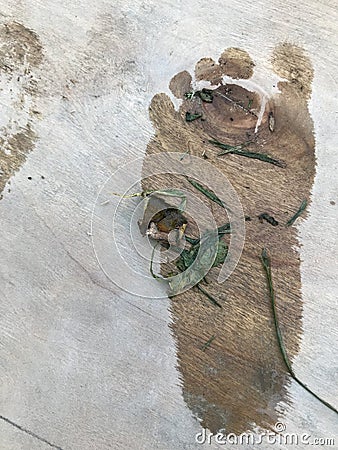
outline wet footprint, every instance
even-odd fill
[[[9,178],[20,168],[25,161],[28,153],[33,149],[37,138],[34,128],[34,122],[39,114],[35,105],[35,100],[38,94],[38,88],[39,78],[35,71],[43,59],[42,47],[38,35],[18,22],[11,22],[0,25],[0,95],[1,99],[0,104],[3,109],[0,122],[0,195]]]
[[[241,433],[255,425],[270,429],[277,420],[276,407],[280,401],[288,402],[287,388],[289,376],[283,362],[276,338],[266,280],[259,256],[263,247],[268,247],[272,260],[272,268],[280,321],[285,344],[291,361],[298,351],[302,327],[302,310],[300,264],[296,227],[285,227],[286,222],[297,210],[304,198],[309,198],[315,172],[315,146],[312,121],[308,109],[313,73],[311,63],[301,48],[284,42],[275,48],[272,57],[272,70],[284,80],[278,83],[279,93],[271,98],[265,98],[260,88],[249,83],[254,70],[254,63],[245,51],[233,48],[226,49],[217,62],[205,57],[196,64],[193,84],[192,76],[185,71],[178,74],[170,81],[170,89],[182,102],[177,112],[166,94],[155,95],[150,105],[150,116],[156,130],[154,138],[148,145],[147,154],[178,151],[205,158],[225,174],[240,196],[245,215],[252,217],[246,224],[245,246],[238,266],[229,279],[221,285],[216,283],[218,269],[212,269],[208,276],[210,282],[206,288],[222,304],[222,309],[214,307],[203,295],[193,289],[171,299],[173,323],[172,327],[177,344],[178,362],[185,401],[202,425],[214,432],[224,428],[227,432]],[[240,145],[245,143],[244,150],[269,155],[276,163],[229,153],[218,157],[220,149],[208,141],[215,140],[230,145]],[[164,179],[155,177],[144,181],[144,189],[161,188]],[[209,205],[216,219],[221,215],[220,207],[211,201]],[[171,184],[191,189],[188,183],[176,177]],[[212,342],[206,347],[202,345],[212,337]]]

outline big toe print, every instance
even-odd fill
[[[310,62],[300,47],[285,43],[275,48],[271,59],[273,71],[280,77],[277,94],[267,99],[264,87],[257,86],[250,80],[256,66],[246,51],[238,49],[227,49],[216,62],[209,58],[202,59],[196,64],[194,76],[185,71],[178,74],[170,81],[170,88],[174,96],[182,100],[178,112],[167,94],[157,94],[152,101],[149,114],[157,132],[147,148],[148,154],[162,152],[182,152],[206,159],[224,174],[240,196],[245,215],[252,219],[246,222],[245,245],[238,266],[227,281],[217,285],[217,267],[209,271],[207,290],[221,304],[220,308],[207,301],[201,292],[191,289],[171,299],[173,321],[172,326],[177,345],[179,366],[185,401],[202,425],[214,432],[224,428],[227,432],[240,433],[255,425],[270,429],[277,420],[277,404],[289,401],[287,394],[289,375],[280,353],[273,323],[269,293],[260,258],[262,248],[266,247],[271,255],[273,275],[280,325],[291,362],[298,351],[302,327],[302,312],[300,266],[296,226],[285,226],[304,200],[309,198],[315,172],[315,160],[313,126],[308,109],[313,72]],[[144,181],[144,189],[157,189],[163,185],[163,178],[153,177]],[[194,189],[185,179],[172,179],[175,188]],[[210,201],[209,206],[216,220],[221,216],[221,207]]]

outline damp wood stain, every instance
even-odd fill
[[[311,62],[300,47],[283,42],[274,49],[272,63],[275,73],[285,80],[279,83],[280,93],[267,100],[261,123],[256,134],[255,129],[260,106],[259,96],[234,83],[222,84],[223,75],[229,75],[234,79],[249,79],[253,73],[254,63],[246,51],[238,49],[227,49],[216,63],[208,57],[201,60],[195,66],[195,79],[210,81],[213,86],[213,102],[205,103],[197,96],[183,94],[193,91],[190,74],[185,71],[176,75],[170,82],[170,90],[183,101],[177,112],[166,94],[155,94],[150,107],[150,116],[156,131],[147,148],[147,154],[177,151],[183,153],[189,148],[191,154],[202,158],[207,153],[209,162],[224,173],[240,197],[245,214],[255,219],[247,222],[245,246],[240,261],[229,279],[221,285],[217,285],[217,267],[208,274],[208,291],[223,307],[217,308],[209,302],[198,302],[196,291],[192,289],[171,299],[172,327],[177,344],[178,364],[181,375],[184,399],[201,424],[213,432],[224,429],[228,432],[241,433],[251,428],[253,423],[270,430],[279,417],[276,408],[279,401],[290,402],[290,397],[286,394],[289,375],[280,353],[273,324],[269,293],[259,257],[263,248],[268,247],[271,255],[277,306],[286,349],[292,362],[299,349],[302,327],[302,309],[300,263],[296,227],[269,226],[283,223],[296,212],[304,198],[309,199],[315,172],[315,145],[312,120],[308,108],[313,72]],[[252,152],[265,153],[286,164],[279,167],[260,160],[240,157],[234,153],[217,157],[219,150],[208,141],[215,140],[233,146],[239,146],[248,141]],[[175,175],[149,177],[143,181],[143,189],[147,190],[170,186],[177,188],[194,189],[187,181]],[[216,219],[224,213],[220,206],[205,198]],[[203,115],[204,120],[185,121],[188,111]],[[205,352],[200,348],[211,336],[218,336]],[[266,211],[273,211],[273,220],[267,215],[263,217],[265,224],[257,218]]]
[[[38,78],[35,71],[43,59],[42,45],[37,34],[18,22],[10,22],[0,25],[0,65],[1,83],[12,89],[4,89],[5,98],[1,98],[2,103],[8,106],[11,116],[2,120],[0,132],[0,195],[12,175],[19,170],[26,160],[28,154],[33,150],[37,136],[34,130],[34,116],[37,112],[34,106],[34,100],[38,93]]]

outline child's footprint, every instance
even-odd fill
[[[286,348],[291,359],[297,354],[302,327],[302,315],[300,262],[296,227],[284,225],[298,209],[303,200],[309,197],[315,173],[315,160],[313,126],[307,104],[310,95],[313,72],[310,61],[299,47],[289,44],[280,44],[273,52],[272,65],[275,73],[284,79],[278,85],[280,92],[273,97],[265,100],[259,88],[254,92],[244,87],[253,73],[254,63],[245,51],[237,49],[227,49],[221,56],[218,64],[209,58],[198,61],[195,70],[195,83],[204,79],[209,88],[192,96],[192,77],[188,72],[180,72],[170,81],[170,89],[176,97],[183,100],[178,112],[166,94],[155,94],[150,107],[150,115],[157,133],[148,146],[147,153],[189,151],[193,155],[205,158],[223,172],[235,188],[241,199],[245,215],[250,216],[252,221],[246,222],[246,242],[239,264],[229,279],[221,285],[216,284],[217,275],[211,271],[206,289],[221,303],[222,309],[215,307],[200,293],[192,289],[172,299],[173,329],[177,344],[179,365],[185,401],[204,426],[214,432],[220,429],[237,433],[247,430],[254,424],[269,428],[277,421],[276,407],[279,402],[288,400],[286,386],[289,379],[276,339],[266,278],[259,258],[263,247],[268,247],[272,260],[272,271],[277,300],[280,323]],[[233,146],[250,142],[243,150],[270,155],[276,164],[235,154],[217,155],[221,150],[209,143],[211,138]],[[145,189],[162,187],[163,178],[156,177],[143,182]],[[176,178],[172,180],[173,187],[193,188],[186,182]],[[209,202],[217,222],[221,212],[219,205]],[[274,218],[269,221],[257,217],[264,213]],[[202,345],[214,336],[211,346]]]

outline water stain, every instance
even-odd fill
[[[77,93],[82,90],[88,95],[98,98],[114,91],[116,95],[124,94],[125,96],[129,80],[132,79],[137,82],[141,82],[141,74],[136,60],[137,56],[137,51],[139,44],[135,38],[138,25],[130,20],[125,12],[117,10],[113,15],[105,12],[98,14],[92,26],[86,33],[87,39],[79,57],[76,61],[75,65],[72,69],[72,76],[76,81],[76,85],[71,88],[76,89]]]
[[[1,102],[5,108],[0,121],[0,193],[2,192],[9,179],[24,163],[29,153],[33,150],[37,136],[34,130],[34,120],[38,113],[34,105],[34,99],[37,95],[39,79],[34,70],[41,64],[43,57],[42,45],[37,34],[20,23],[16,22],[10,22],[0,25],[0,89]]]
[[[224,428],[229,432],[240,433],[251,428],[255,424],[268,429],[278,420],[276,408],[280,401],[289,402],[287,388],[289,376],[283,362],[276,339],[265,275],[259,257],[264,246],[270,250],[281,328],[291,361],[297,353],[302,331],[302,309],[300,263],[296,228],[283,226],[297,210],[303,199],[309,197],[315,174],[315,145],[312,120],[308,108],[313,72],[310,61],[302,49],[294,45],[283,43],[275,48],[272,59],[273,70],[286,80],[279,83],[280,93],[267,100],[264,110],[260,116],[260,95],[237,85],[235,79],[247,79],[253,74],[254,63],[246,52],[238,49],[228,49],[221,55],[218,65],[206,57],[197,63],[195,78],[210,81],[214,86],[212,103],[206,103],[197,98],[185,98],[184,93],[191,90],[191,77],[187,71],[177,74],[169,84],[174,95],[183,100],[178,112],[166,94],[155,94],[150,107],[150,116],[156,131],[154,138],[148,143],[147,154],[188,150],[195,156],[204,157],[227,176],[239,195],[246,215],[253,217],[246,224],[246,241],[240,261],[231,277],[221,286],[216,283],[218,269],[212,269],[208,276],[209,280],[208,291],[222,304],[222,309],[213,307],[199,292],[191,290],[171,299],[172,329],[177,343],[178,361],[185,401],[204,426],[214,432]],[[263,152],[285,162],[285,167],[277,167],[262,161],[229,154],[222,157],[217,156],[219,150],[207,142],[212,137],[228,144],[237,144],[251,140],[249,151]],[[154,177],[143,182],[143,189],[157,189],[169,186],[193,189],[190,185],[179,177]],[[202,118],[189,123],[184,120],[187,111],[202,114]],[[263,212],[274,218],[279,226],[273,226],[257,217]],[[222,214],[221,207],[210,202],[216,221]],[[222,81],[223,75],[230,75],[235,80],[229,85]],[[200,349],[211,336],[216,337],[205,351]],[[262,119],[256,134],[255,130],[259,115]]]

